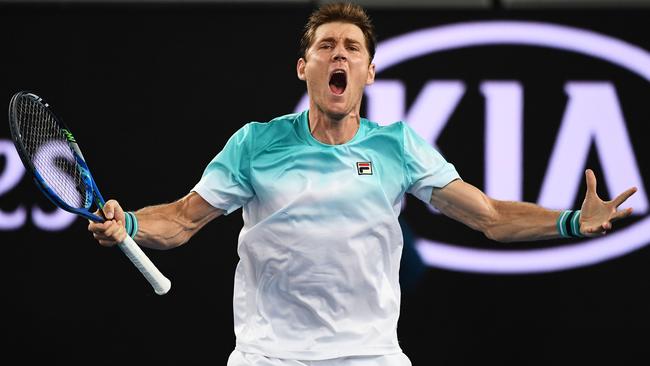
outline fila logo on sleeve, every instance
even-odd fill
[[[372,169],[372,163],[370,162],[358,162],[356,163],[358,175],[371,175],[373,174]]]

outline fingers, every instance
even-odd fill
[[[613,203],[614,207],[618,207],[637,191],[637,187],[632,187],[620,194],[613,200],[611,202]]]
[[[632,214],[633,210],[632,208],[626,208],[628,209],[618,211],[611,217],[610,222],[614,222],[621,219],[628,217]]]
[[[108,220],[115,220],[124,222],[124,212],[122,208],[119,203],[115,200],[110,200],[105,203],[103,210],[104,217]]]
[[[123,241],[126,236],[126,232],[125,230],[123,221],[107,221],[100,223],[90,222],[88,226],[88,230],[92,233],[94,238],[103,246],[112,246],[119,243]]]
[[[605,235],[607,232],[607,231],[596,228],[589,231],[586,231],[583,233],[585,237],[589,237],[589,238],[601,236]]]
[[[98,241],[100,245],[107,246],[112,246],[123,241],[126,236],[126,231],[124,227],[124,211],[116,200],[108,200],[105,204],[101,212],[106,220],[103,222],[95,222],[89,221],[88,230],[92,233],[94,238]],[[101,214],[98,210],[96,214]]]
[[[587,185],[587,190],[586,194],[589,196],[597,196],[597,183],[596,178],[594,173],[591,169],[587,169],[585,172],[586,183]]]
[[[583,231],[587,234],[593,234],[588,236],[604,235],[607,232],[612,230],[613,226],[612,223],[621,219],[629,217],[632,214],[633,210],[632,208],[627,208],[627,209],[619,211],[612,215],[612,217],[607,221],[603,223],[599,226],[595,226],[590,228],[587,228]]]
[[[583,230],[583,232],[586,236],[590,237],[606,235],[605,234],[612,229],[612,225],[611,222],[606,222],[598,226],[590,227]]]

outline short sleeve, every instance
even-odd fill
[[[247,124],[231,136],[222,151],[217,154],[205,169],[200,180],[192,190],[196,192],[204,199],[214,207],[224,210],[226,215],[236,210],[245,204],[254,195],[249,176],[251,126]]]
[[[412,194],[422,201],[428,203],[430,202],[433,188],[441,188],[453,181],[460,178],[453,164],[447,162],[441,154],[415,132],[411,127],[404,123],[403,126],[404,155],[407,174],[407,192]]]

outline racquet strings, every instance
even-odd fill
[[[28,158],[47,186],[65,203],[74,208],[86,208],[90,201],[87,196],[89,195],[83,175],[84,170],[78,165],[65,133],[50,111],[39,101],[27,95],[22,95],[16,101],[16,120],[24,149]]]

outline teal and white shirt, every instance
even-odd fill
[[[428,204],[434,187],[442,187],[459,177],[454,167],[406,124],[399,122],[384,127],[363,118],[357,133],[349,142],[339,145],[327,145],[316,140],[309,131],[307,111],[280,117],[266,123],[249,122],[231,137],[224,148],[209,164],[193,190],[213,206],[224,210],[228,214],[243,206],[244,225],[239,236],[238,248],[239,262],[235,273],[234,296],[234,323],[237,349],[243,352],[264,354],[269,357],[308,360],[315,360],[358,355],[377,355],[401,352],[396,333],[400,306],[400,290],[398,278],[403,239],[398,219],[404,194],[409,192]]]

